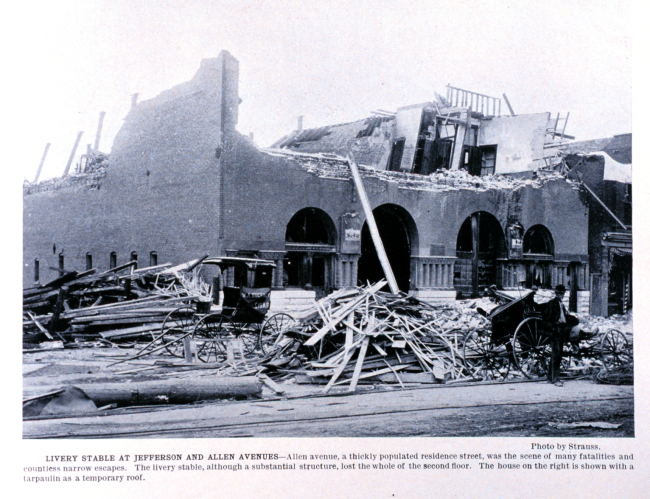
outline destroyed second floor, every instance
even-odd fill
[[[558,147],[573,137],[565,134],[569,115],[552,117],[550,112],[515,115],[508,102],[509,113],[502,113],[502,99],[448,86],[446,98],[437,94],[434,101],[402,107],[395,112],[375,111],[371,117],[353,122],[302,130],[302,116],[298,122],[298,128],[273,144],[271,149],[282,149],[305,153],[327,153],[350,158],[358,163],[378,170],[395,171],[425,175],[444,170],[465,170],[472,175],[515,174],[552,168],[559,162]]]

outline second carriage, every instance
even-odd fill
[[[525,378],[533,379],[547,377],[551,353],[551,327],[544,315],[544,304],[536,303],[534,290],[526,290],[517,299],[493,290],[490,293],[502,303],[486,315],[492,325],[491,329],[482,329],[469,332],[464,340],[463,355],[466,368],[470,375],[478,379],[506,379],[511,372],[518,372]],[[567,334],[563,341],[564,347],[562,368],[566,371],[575,359],[600,358],[601,366],[609,370],[630,362],[632,354],[631,340],[620,331],[613,329],[604,332],[594,331],[582,331],[579,327],[579,320],[574,315],[567,315]]]
[[[272,271],[276,266],[273,261],[253,258],[234,257],[205,258],[199,265],[213,265],[219,267],[219,278],[215,280],[215,299],[208,301],[198,301],[191,305],[184,305],[170,312],[164,320],[159,337],[168,353],[177,357],[186,357],[186,346],[192,345],[199,360],[205,362],[216,362],[226,358],[229,344],[237,339],[245,356],[256,353],[263,355],[268,353],[283,331],[295,322],[292,316],[284,312],[269,314],[272,277]],[[229,274],[234,286],[223,285],[223,303],[219,304],[219,281]]]

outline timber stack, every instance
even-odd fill
[[[368,287],[340,290],[316,302],[314,306],[301,314],[275,341],[267,357],[261,364],[266,367],[267,374],[277,380],[295,378],[296,382],[323,384],[325,393],[335,386],[348,386],[349,391],[355,391],[358,383],[397,383],[403,387],[409,384],[454,382],[471,379],[471,367],[466,366],[463,359],[463,339],[469,332],[490,327],[489,321],[475,310],[451,306],[432,306],[404,293],[392,294],[380,291],[387,282],[381,281]]]
[[[209,300],[211,289],[200,278],[196,272],[192,272],[205,257],[173,267],[170,263],[136,270],[137,262],[133,261],[100,274],[93,269],[80,273],[76,271],[65,272],[59,278],[38,287],[23,289],[23,340],[26,347],[47,340],[61,340],[65,343],[86,340],[112,341],[131,338],[148,337],[159,330],[168,313],[178,307],[193,302]]]

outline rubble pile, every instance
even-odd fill
[[[466,189],[484,191],[499,189],[517,189],[527,186],[540,188],[548,181],[561,179],[566,180],[563,176],[556,172],[546,172],[537,178],[519,179],[506,175],[495,175],[475,176],[471,175],[464,170],[441,170],[429,175],[422,175],[396,171],[379,170],[367,166],[359,165],[359,170],[363,178],[376,178],[389,182],[399,183],[400,187],[414,190],[435,191],[461,190]],[[283,149],[264,149],[267,154],[293,159],[309,172],[322,178],[343,179],[351,179],[349,164],[347,159],[330,153],[316,153],[312,154],[300,153]]]
[[[47,340],[61,340],[65,342],[101,340],[108,341],[131,338],[149,337],[159,330],[168,313],[183,305],[209,300],[211,290],[194,271],[200,259],[173,267],[169,264],[134,270],[137,262],[133,261],[100,274],[93,269],[82,273],[75,271],[69,272],[50,282],[37,287],[23,289],[23,339],[25,348]]]
[[[463,359],[463,338],[470,332],[490,327],[488,320],[473,309],[456,306],[432,306],[405,294],[395,295],[379,291],[386,283],[381,281],[374,285],[363,288],[340,290],[319,301],[310,309],[304,312],[276,338],[267,360],[261,363],[275,380],[295,377],[297,383],[313,383],[326,385],[323,391],[328,392],[333,386],[345,385],[353,392],[359,383],[398,383],[403,387],[412,383],[442,383],[471,379],[471,365],[467,366]]]

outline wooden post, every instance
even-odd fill
[[[352,161],[348,160],[354,182],[359,195],[360,200],[365,213],[370,232],[378,257],[385,275],[392,293],[399,294],[399,289],[389,261],[382,242],[371,207],[356,164]]]
[[[94,145],[94,150],[98,151],[99,150],[99,146],[103,122],[106,112],[102,111],[100,113],[97,131],[96,134]]]
[[[503,93],[503,97],[506,104],[512,116],[516,116],[515,115],[514,111],[505,93]]]
[[[39,179],[48,151],[51,144],[47,143],[44,150],[42,158],[39,165],[37,173],[35,178],[34,183],[37,183]]]
[[[463,148],[468,124],[466,123],[459,122],[457,126],[457,130],[456,135],[454,142],[453,152],[452,157],[450,168],[452,170],[458,170],[461,164],[463,155]],[[469,111],[467,111],[467,122],[469,122]]]
[[[477,213],[471,216],[472,244],[472,249],[473,253],[472,260],[472,294],[478,294],[478,277],[479,255],[479,232],[480,214]]]
[[[69,158],[64,171],[63,176],[64,178],[68,175],[73,159],[82,136],[84,132],[80,131],[78,134],[73,147]]]

